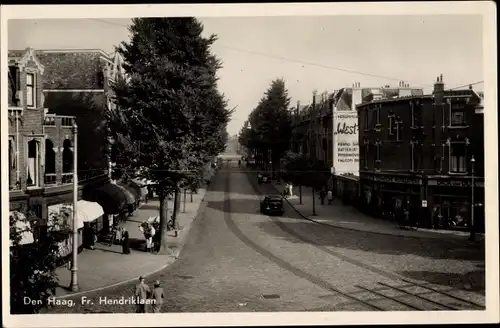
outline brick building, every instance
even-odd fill
[[[73,125],[76,116],[55,114],[53,110],[46,108],[43,93],[46,78],[51,76],[35,50],[29,48],[23,51],[8,51],[8,126],[9,140],[8,144],[9,184],[9,205],[10,215],[16,217],[20,225],[30,224],[32,233],[21,243],[32,243],[43,238],[51,228],[53,219],[51,212],[61,209],[62,205],[73,204],[73,158],[74,142]],[[121,186],[110,186],[109,179],[103,170],[90,170],[78,168],[79,181],[78,190],[80,228],[87,222],[97,220],[103,213],[98,213],[104,209],[104,214],[119,214],[132,202],[136,201],[137,195]],[[79,145],[88,145],[89,141],[82,137],[82,126],[78,120],[78,129]],[[27,218],[35,220],[28,223],[26,219],[28,213],[32,214]],[[78,148],[78,158],[83,155]],[[68,251],[72,247],[66,247]]]
[[[482,96],[471,88],[467,90],[445,90],[442,76],[437,78],[432,95],[399,97],[394,99],[376,100],[357,106],[359,127],[360,160],[359,164],[360,178],[360,189],[364,203],[362,207],[372,214],[378,216],[390,212],[395,213],[408,204],[412,216],[422,226],[429,227],[437,225],[445,228],[452,221],[466,230],[470,220],[472,167],[471,158],[475,159],[474,167],[475,181],[475,217],[479,230],[484,226],[484,153]],[[442,215],[438,222],[438,213]]]
[[[37,50],[37,55],[40,61],[44,64],[46,73],[43,84],[44,106],[61,115],[75,116],[80,127],[79,158],[79,168],[93,170],[107,170],[109,146],[107,142],[107,134],[104,114],[106,107],[114,108],[110,84],[119,76],[125,76],[122,66],[123,60],[119,53],[109,54],[97,49],[71,49],[67,50]]]
[[[357,174],[359,167],[359,150],[357,139],[358,131],[357,126],[353,127],[353,131],[346,137],[341,132],[346,126],[342,116],[346,114],[354,117],[354,125],[358,125],[357,118],[356,105],[376,100],[424,94],[422,89],[411,87],[402,80],[396,88],[388,85],[381,87],[362,87],[359,82],[354,83],[351,87],[339,89],[330,94],[326,92],[320,95],[313,96],[312,104],[304,106],[299,103],[292,110],[294,114],[294,132],[291,149],[295,152],[303,154],[310,158],[314,158],[326,162],[328,166],[334,168],[335,176],[327,182],[329,188],[332,188],[336,195],[343,198],[347,203],[353,203],[358,194],[358,179]],[[342,160],[343,156],[350,161]]]

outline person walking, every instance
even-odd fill
[[[143,276],[139,276],[139,281],[140,281],[138,285],[136,285],[135,291],[135,295],[137,303],[137,306],[136,313],[147,313],[146,303],[151,292],[150,288],[145,282],[145,280]]]
[[[154,283],[154,288],[152,294],[152,301],[153,299],[152,305],[152,309],[153,313],[160,313],[160,310],[163,303],[164,295],[163,289],[160,285],[160,283],[157,279]]]
[[[330,190],[329,189],[327,193],[328,205],[331,205],[333,200],[333,192]]]
[[[122,250],[123,254],[130,254],[130,249],[129,232],[124,228],[120,228],[122,229],[121,238],[122,246]]]
[[[324,205],[325,198],[326,196],[326,192],[324,187],[322,187],[322,189],[320,191],[319,196],[321,203],[321,205]]]

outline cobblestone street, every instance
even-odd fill
[[[422,310],[479,309],[484,305],[484,250],[469,247],[459,240],[442,238],[416,239],[326,227],[303,219],[286,203],[284,216],[272,218],[259,213],[259,193],[277,193],[270,185],[257,186],[251,173],[240,172],[235,168],[223,168],[216,176],[188,236],[188,240],[178,260],[163,271],[147,278],[149,284],[158,278],[165,290],[166,300],[161,312],[304,311],[389,310]],[[132,296],[135,282],[85,295],[94,303],[82,305],[78,296],[74,307],[52,307],[50,313],[130,313],[135,311],[134,305],[99,305],[99,297],[114,299]]]

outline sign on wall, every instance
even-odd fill
[[[357,111],[337,111],[334,107],[333,116],[333,164],[336,176],[349,173],[359,176],[359,156],[358,133],[358,118]]]

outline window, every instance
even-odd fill
[[[464,112],[462,111],[458,111],[454,110],[453,112],[452,110],[451,122],[451,126],[463,126],[465,125]]]
[[[454,126],[455,127],[460,126],[464,126],[466,125],[465,118],[465,105],[466,104],[457,102],[453,103],[450,100],[449,104],[449,108],[450,126]]]
[[[467,169],[466,164],[466,148],[465,143],[461,142],[457,143],[450,143],[449,150],[449,171],[452,173],[465,173]]]
[[[380,107],[378,107],[380,106],[376,107],[374,112],[375,118],[376,126],[379,126],[380,124]]]
[[[414,102],[410,102],[411,112],[411,126],[412,128],[416,128],[417,126],[417,119],[418,113],[416,112],[419,110],[415,107],[418,106],[418,102],[416,105]]]
[[[368,108],[366,108],[365,111],[365,130],[368,130],[369,128],[369,121]]]
[[[376,150],[376,157],[375,161],[376,163],[380,163],[380,152],[381,142],[382,141],[378,140],[375,142]]]
[[[26,77],[27,100],[27,106],[31,107],[35,107],[36,106],[35,101],[36,92],[35,91],[35,74],[31,73],[28,73]]]
[[[368,162],[369,146],[369,142],[366,138],[364,141],[363,151],[364,149],[364,166],[366,170],[368,167]]]
[[[27,180],[27,186],[32,187],[39,186],[39,180],[40,176],[39,172],[41,163],[40,162],[40,143],[36,140],[32,140],[28,142],[28,151]]]
[[[389,135],[393,135],[395,134],[396,126],[395,122],[395,118],[393,114],[390,114],[388,117],[388,131]]]
[[[411,154],[411,159],[410,157],[411,163],[411,171],[416,171],[417,167],[416,158],[415,149],[416,141],[412,140],[411,142],[410,140]]]
[[[402,123],[404,122],[402,122],[399,117],[398,119],[395,123],[396,127],[396,139],[397,141],[401,141],[402,139],[402,130],[403,128]]]

